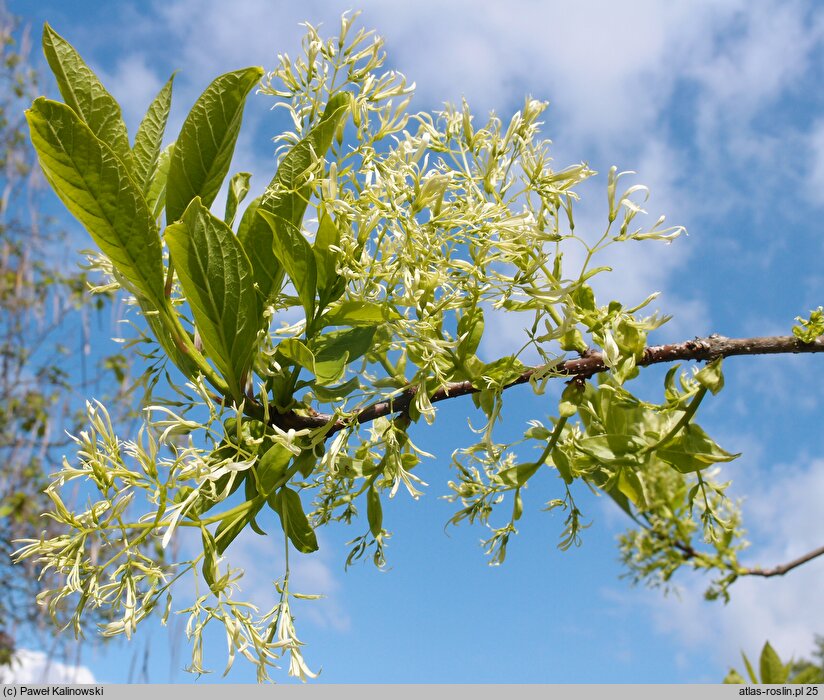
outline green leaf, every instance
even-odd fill
[[[717,445],[704,431],[701,427],[690,422],[680,431],[679,435],[665,445],[657,449],[656,453],[659,458],[671,465],[679,472],[686,473],[699,471],[714,463],[721,462],[728,462],[739,457],[740,453],[734,454],[728,453]]]
[[[315,297],[317,285],[317,275],[315,259],[311,246],[301,232],[299,227],[287,220],[262,209],[262,203],[257,211],[271,228],[273,252],[276,258],[294,285],[306,314],[307,325],[313,320],[315,311]]]
[[[107,145],[97,138],[68,106],[39,97],[26,113],[32,140],[45,176],[66,207],[83,225],[106,256],[113,262],[119,273],[147,298],[156,309],[165,305],[164,276],[160,242],[156,224],[140,191],[131,178],[125,165]]]
[[[645,349],[646,341],[646,333],[637,327],[634,322],[626,319],[621,319],[615,329],[615,341],[623,355],[631,355],[639,358]]]
[[[279,292],[283,283],[284,273],[283,268],[273,253],[273,234],[269,225],[260,217],[256,216],[262,197],[253,199],[247,207],[240,221],[237,235],[248,255],[252,264],[255,284],[259,291],[262,301],[265,305],[271,302]]]
[[[247,479],[245,482],[245,496],[247,500],[255,500],[260,494],[258,488],[253,479]],[[267,534],[258,524],[256,520],[255,514],[249,518],[249,525],[252,531],[261,536],[266,536]]]
[[[269,496],[268,501],[270,507],[278,513],[283,530],[296,549],[303,553],[310,553],[318,550],[318,545],[316,536],[306,516],[302,506],[299,493],[285,486]]]
[[[206,351],[226,380],[236,399],[242,399],[244,380],[250,370],[255,348],[260,312],[257,298],[252,287],[251,266],[240,244],[226,224],[212,215],[201,202],[198,196],[184,212],[182,221],[167,228],[165,236],[182,287],[191,308]]]
[[[542,463],[524,463],[506,469],[502,471],[497,475],[504,485],[514,487],[521,487],[535,474],[542,465]]]
[[[332,218],[325,210],[321,210],[313,250],[316,259],[317,277],[317,284],[319,295],[320,307],[323,308],[328,304],[339,299],[345,289],[345,279],[337,274],[337,261],[341,251],[332,249],[340,244],[340,233]]]
[[[214,537],[218,554],[222,554],[233,540],[237,537],[261,509],[265,502],[263,498],[246,501],[238,510],[232,513],[221,520],[215,533]]]
[[[592,457],[602,463],[614,466],[639,466],[643,460],[639,453],[647,445],[642,439],[634,435],[620,434],[605,434],[594,436],[586,437],[576,442],[576,447],[582,452]]]
[[[218,500],[212,498],[209,491],[202,487],[200,496],[191,509],[198,517],[203,515],[234,493],[247,480],[248,472],[236,473],[228,472],[215,481],[213,485],[216,495],[221,495],[232,478],[231,486],[224,499]],[[233,456],[237,454],[236,448],[224,441],[209,455],[208,462],[212,463],[226,456]]]
[[[165,206],[166,196],[166,189],[171,158],[175,144],[173,143],[161,151],[153,175],[151,175],[146,193],[146,200],[155,221],[159,218],[161,212]]]
[[[152,102],[146,114],[138,127],[132,152],[134,160],[134,179],[144,194],[148,194],[150,186],[157,168],[160,155],[162,142],[170,110],[174,73]]]
[[[329,149],[335,132],[348,111],[350,100],[348,93],[340,92],[331,97],[319,121],[302,140],[297,143],[284,157],[273,180],[264,196],[262,209],[282,218],[297,226],[301,224],[312,189],[313,183],[309,176],[316,158],[322,158]]]
[[[562,478],[567,485],[571,484],[573,480],[570,462],[568,457],[563,451],[556,447],[552,452],[552,462]]]
[[[750,679],[751,683],[758,684],[759,682],[752,665],[747,656],[742,652],[742,657],[744,661],[746,670]]]
[[[586,351],[588,347],[579,329],[575,328],[571,328],[564,333],[559,342],[562,350],[567,351],[575,351],[582,353]]]
[[[293,363],[306,369],[314,374],[315,372],[315,358],[313,353],[303,342],[296,338],[291,338],[283,340],[279,345],[277,349],[280,354]]]
[[[695,374],[694,378],[700,385],[705,387],[710,390],[713,395],[717,394],[724,386],[724,380],[721,368],[722,357],[718,357]]]
[[[276,174],[258,205],[257,210],[290,223],[301,237],[300,228],[312,190],[312,182],[309,178],[309,173],[316,157],[322,157],[330,148],[335,131],[341,124],[349,104],[349,93],[339,93],[331,97],[318,123],[283,157]],[[266,302],[278,292],[281,278],[268,272],[279,268],[274,238],[275,234],[270,221],[260,217],[253,217],[249,226],[238,234],[251,257],[255,268],[255,280]],[[312,285],[312,296],[316,287],[316,274],[315,270]],[[311,266],[315,268],[314,255]]]
[[[206,207],[211,206],[229,169],[230,163],[240,129],[246,97],[263,75],[263,68],[251,67],[222,75],[215,79],[198,99],[183,124],[170,164],[166,202],[167,223],[172,223],[180,219],[190,202],[198,195]]]
[[[466,358],[474,354],[479,346],[484,330],[484,320],[483,309],[480,307],[475,307],[460,317],[457,328],[458,342],[456,353],[460,360],[465,361]]]
[[[760,658],[760,672],[762,684],[786,684],[789,668],[784,666],[776,652],[767,641],[762,650]]]
[[[635,517],[632,510],[630,501],[624,493],[618,489],[616,485],[609,489],[603,489],[624,512],[631,517]]]
[[[374,537],[378,537],[382,531],[382,525],[383,519],[382,506],[380,496],[373,483],[367,492],[367,517],[371,533]]]
[[[314,338],[309,346],[315,356],[315,373],[319,384],[328,385],[340,378],[346,365],[362,356],[370,349],[376,328],[366,326],[331,332]]]
[[[318,463],[318,456],[315,454],[313,449],[302,450],[300,455],[296,457],[293,466],[297,468],[301,475],[305,478],[307,478],[311,475]]]
[[[383,304],[379,304],[363,301],[345,301],[336,305],[320,318],[324,326],[373,326],[389,320],[396,320],[400,317],[394,309]]]
[[[204,579],[211,589],[214,589],[216,578],[219,572],[217,565],[217,545],[213,536],[205,527],[201,526],[202,541],[204,556],[202,566],[202,571]]]
[[[792,328],[792,334],[804,343],[812,343],[819,337],[824,335],[824,307],[820,307],[810,312],[809,318],[805,320],[801,316],[794,319],[800,323]]]
[[[261,458],[257,468],[258,486],[259,492],[263,495],[267,496],[276,488],[281,485],[280,483],[283,479],[293,455],[287,448],[280,444],[274,444]]]
[[[630,468],[626,467],[620,470],[617,485],[618,490],[628,498],[636,507],[645,508],[647,504],[647,499],[643,483],[636,471]]]
[[[515,356],[508,356],[498,359],[485,365],[481,370],[481,376],[490,379],[500,386],[504,386],[510,383],[519,377],[527,369]],[[487,388],[483,382],[479,382],[478,388]]]
[[[338,386],[328,387],[317,385],[313,388],[313,392],[319,401],[328,402],[339,401],[347,396],[361,387],[359,378],[356,376]]]
[[[744,678],[734,669],[730,669],[727,675],[722,682],[725,684],[745,684],[746,682]]]
[[[787,683],[798,684],[819,684],[824,683],[824,670],[814,665],[810,665],[796,672],[791,679],[788,679]]]
[[[227,225],[231,228],[233,225],[238,206],[243,200],[249,191],[250,185],[251,173],[245,172],[241,172],[236,174],[231,178],[228,191],[224,219]]]
[[[137,299],[141,308],[144,318],[161,347],[167,355],[186,377],[193,379],[198,373],[197,365],[187,353],[181,350],[169,329],[157,313],[152,302],[139,293]]]
[[[45,23],[42,40],[44,53],[51,70],[54,74],[61,94],[66,103],[89,128],[93,134],[109,147],[130,172],[134,165],[127,130],[122,118],[120,106],[114,98],[106,89],[71,44],[53,30],[49,25]]]

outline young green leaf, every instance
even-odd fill
[[[769,642],[765,642],[760,658],[760,672],[762,684],[783,684],[787,682],[787,678],[789,671],[789,664],[786,668]]]
[[[745,665],[750,681],[754,684],[758,684],[759,682],[758,678],[750,661],[746,655],[742,651],[742,657],[744,661]]]
[[[745,684],[746,682],[744,678],[734,669],[730,669],[727,675],[722,682],[725,684]]]
[[[381,535],[383,518],[382,507],[380,496],[373,483],[367,491],[367,517],[371,534],[375,537]]]
[[[202,573],[206,582],[210,588],[214,588],[216,579],[219,572],[217,565],[217,545],[213,536],[204,526],[201,526],[202,541],[203,547],[204,557],[202,565]]]
[[[26,113],[32,140],[45,176],[67,208],[83,225],[106,256],[112,261],[118,272],[149,300],[156,310],[165,304],[163,269],[160,240],[155,222],[143,197],[122,161],[106,144],[100,141],[69,106],[39,97]]]
[[[349,93],[341,92],[331,97],[317,125],[287,153],[280,165],[273,181],[268,188],[261,206],[266,211],[283,218],[297,226],[302,222],[312,188],[312,181],[309,176],[316,158],[322,157],[330,147],[335,131],[347,113],[350,102]]]
[[[486,388],[486,383],[479,377],[489,378],[500,386],[504,386],[518,378],[527,368],[514,356],[505,356],[487,364],[482,367],[477,383],[479,388]]]
[[[505,485],[513,487],[521,487],[535,474],[542,465],[541,463],[533,463],[523,463],[506,469],[499,472],[497,476],[501,481]]]
[[[226,224],[212,215],[202,203],[198,196],[193,201],[183,214],[182,221],[167,228],[165,237],[184,292],[189,303],[206,351],[226,380],[236,399],[241,399],[243,392],[243,380],[251,367],[260,315],[258,300],[252,287],[251,266],[242,247]]]
[[[812,343],[819,337],[824,336],[824,308],[819,306],[816,310],[812,310],[808,319],[797,317],[798,325],[793,326],[792,331],[793,335],[804,343]]]
[[[198,99],[184,122],[172,156],[168,178],[166,202],[167,223],[178,221],[194,197],[199,196],[206,207],[211,206],[228,171],[240,128],[246,97],[263,75],[263,68],[251,67],[222,75],[215,79]]]
[[[238,205],[242,202],[249,190],[250,184],[251,173],[245,172],[241,172],[234,175],[230,180],[225,211],[224,220],[231,229],[233,225]]]
[[[643,462],[642,451],[646,444],[642,439],[634,435],[620,434],[605,434],[585,437],[575,443],[580,451],[592,457],[602,463],[616,466],[621,465],[639,466]]]
[[[137,294],[137,299],[147,323],[158,342],[168,356],[183,374],[191,380],[199,373],[197,366],[190,356],[179,347],[173,335],[155,310],[151,302],[140,294]]]
[[[134,179],[144,194],[148,194],[150,186],[157,168],[160,155],[162,142],[170,110],[172,94],[173,74],[154,99],[139,126],[136,134],[132,153],[134,160]]]
[[[313,321],[315,310],[315,299],[317,276],[315,260],[311,246],[301,232],[299,227],[287,220],[262,209],[262,203],[257,212],[271,228],[273,252],[275,257],[287,274],[298,292],[298,296],[305,311],[307,323]]]
[[[319,401],[330,402],[339,401],[343,399],[351,393],[362,387],[359,378],[356,376],[351,378],[343,384],[336,386],[328,387],[317,385],[313,388],[313,393]]]
[[[711,439],[700,426],[689,422],[675,438],[656,450],[657,457],[671,465],[679,472],[686,473],[699,471],[714,463],[731,461],[741,455],[726,452]]]
[[[279,219],[290,224],[296,233],[302,237],[300,228],[312,189],[309,173],[315,158],[323,156],[330,148],[335,131],[341,124],[349,105],[349,94],[339,93],[331,97],[318,123],[283,158],[273,179],[257,207],[257,211],[269,213],[269,218],[253,217],[249,226],[237,233],[247,250],[254,250],[255,280],[266,302],[278,292],[282,277],[270,274],[268,270],[278,270],[280,258],[278,254],[274,221]],[[313,277],[311,292],[314,297],[317,284],[316,262],[307,242]],[[288,241],[292,233],[288,232],[281,236]],[[302,257],[307,257],[306,252],[301,252]],[[277,225],[288,228],[284,223]]]
[[[261,509],[266,500],[260,498],[246,501],[239,509],[223,518],[220,522],[214,536],[216,548],[218,554],[223,554],[228,546],[243,530]]]
[[[51,69],[54,74],[61,94],[66,103],[86,124],[94,135],[107,145],[125,165],[131,171],[134,165],[127,130],[122,118],[120,106],[114,98],[106,89],[71,44],[53,30],[49,25],[45,23],[42,40],[44,54]]]
[[[628,467],[620,469],[617,486],[618,490],[623,494],[636,506],[640,508],[645,508],[647,504],[646,494],[643,483],[636,471]]]
[[[315,356],[315,373],[319,384],[328,385],[338,380],[342,374],[346,364],[360,357],[370,349],[376,329],[373,325],[331,332],[314,338],[309,346]]]
[[[321,319],[324,326],[373,326],[388,320],[396,320],[401,317],[394,310],[384,305],[362,301],[344,301],[330,309]]]
[[[317,465],[319,460],[319,456],[315,454],[314,448],[301,451],[303,452],[295,458],[293,465],[304,478],[309,478]]]
[[[480,307],[476,307],[462,315],[458,323],[457,331],[458,335],[457,355],[463,361],[476,352],[481,340],[484,329],[484,320],[483,309]]]
[[[258,197],[251,201],[244,212],[239,225],[237,235],[248,255],[252,264],[255,285],[259,291],[263,303],[267,304],[277,296],[283,283],[284,269],[274,255],[273,248],[273,234],[269,225],[261,217],[255,216],[263,197]]]
[[[721,367],[721,358],[719,357],[709,363],[703,368],[695,374],[694,378],[698,383],[711,391],[714,396],[724,387],[724,379]]]
[[[236,491],[246,482],[249,472],[236,473],[228,472],[213,482],[214,498],[210,491],[202,487],[200,496],[190,511],[199,516],[203,515]],[[210,463],[212,456],[228,456],[236,454],[235,448],[224,441],[212,453],[209,457]],[[226,494],[224,493],[231,479],[231,485]]]
[[[293,456],[291,452],[285,447],[279,444],[274,444],[261,458],[257,466],[258,489],[262,495],[267,496],[276,488],[280,486],[280,481],[284,478],[289,464]]]
[[[297,365],[306,369],[314,374],[315,372],[315,358],[313,353],[303,342],[296,338],[290,338],[282,341],[278,346],[278,352],[288,360]]]
[[[337,262],[340,252],[334,249],[340,242],[340,232],[331,216],[325,210],[320,213],[313,251],[316,260],[317,274],[317,284],[319,295],[319,306],[323,309],[330,303],[340,298],[345,288],[345,279],[338,275],[336,270]]]
[[[166,188],[170,163],[175,144],[172,143],[160,152],[153,174],[150,177],[146,194],[147,203],[155,220],[159,218],[160,214],[165,206],[166,194]]]
[[[255,500],[260,494],[254,480],[250,478],[245,481],[245,496],[247,500]],[[266,536],[267,534],[258,524],[256,520],[256,514],[253,514],[249,519],[249,524],[252,531],[261,536]]]
[[[302,506],[299,493],[285,486],[270,495],[268,501],[270,507],[278,513],[283,530],[296,549],[303,553],[310,553],[318,550],[318,545],[316,536],[306,516]]]

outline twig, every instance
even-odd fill
[[[824,353],[824,336],[819,337],[811,343],[804,343],[794,336],[757,337],[753,338],[733,339],[715,334],[705,338],[698,338],[674,344],[647,347],[636,363],[639,367],[682,360],[693,361],[709,361],[719,357],[728,357],[746,355],[816,353]],[[393,413],[407,411],[411,405],[417,392],[417,387],[409,387],[400,394],[390,399],[378,401],[362,409],[355,417],[357,423],[362,424]],[[551,372],[558,377],[579,377],[586,378],[608,370],[601,352],[590,352],[579,358],[568,360],[554,367]],[[316,428],[324,426],[335,420],[334,415],[318,413],[308,416],[288,413],[273,416],[270,422],[284,429]],[[449,383],[433,393],[429,400],[434,403],[482,391],[470,381]],[[529,382],[532,376],[546,369],[542,366],[528,369],[503,389],[507,389]],[[328,437],[347,426],[347,421],[339,419],[333,424]]]
[[[739,571],[739,575],[746,575],[766,577],[781,576],[798,567],[820,556],[824,555],[824,545],[807,553],[791,561],[784,564],[765,569],[760,567],[746,568]]]

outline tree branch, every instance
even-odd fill
[[[760,576],[765,578],[784,575],[795,568],[799,567],[820,556],[824,555],[824,546],[821,546],[799,557],[784,564],[768,568],[756,567],[743,567],[734,571],[739,576]],[[685,561],[693,559],[702,559],[712,562],[711,557],[696,549],[691,545],[678,540],[666,539],[670,544],[682,553]],[[660,537],[654,530],[648,530],[652,534]]]
[[[698,338],[678,343],[647,347],[637,362],[638,367],[683,360],[694,361],[708,361],[721,357],[749,355],[813,353],[824,353],[824,336],[820,336],[810,343],[804,343],[794,336],[761,337],[734,339],[715,334],[705,338]],[[393,413],[405,411],[410,407],[417,392],[416,387],[408,387],[398,396],[371,404],[360,411],[354,418],[359,425]],[[601,352],[589,352],[581,357],[568,360],[554,367],[551,372],[557,376],[588,378],[608,369]],[[336,419],[333,415],[318,413],[307,416],[291,413],[273,416],[270,422],[283,429],[321,428]],[[468,381],[450,383],[434,392],[430,399],[433,403],[482,391]],[[535,374],[547,370],[547,365],[528,369],[503,389],[527,383]],[[328,436],[346,427],[350,423],[339,419],[333,424]]]
[[[738,572],[741,575],[748,575],[766,577],[781,576],[798,567],[820,556],[824,555],[824,545],[807,553],[785,564],[765,569],[759,567],[745,568]]]

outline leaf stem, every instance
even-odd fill
[[[707,387],[701,386],[693,399],[684,411],[684,413],[672,429],[663,437],[654,444],[644,449],[642,454],[646,454],[655,450],[664,445],[676,436],[680,430],[686,426],[695,414],[707,391]]]
[[[238,399],[225,381],[209,363],[203,355],[198,351],[188,333],[183,327],[170,301],[166,300],[165,306],[159,310],[159,316],[182,351],[193,360],[199,370],[218,392],[222,396],[233,396]]]

